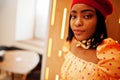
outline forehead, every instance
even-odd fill
[[[73,7],[71,8],[71,12],[74,11],[80,11],[80,12],[85,10],[88,11],[95,12],[95,8],[85,4],[77,4],[73,5]]]

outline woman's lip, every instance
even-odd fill
[[[85,30],[73,30],[73,32],[77,35],[79,35],[85,32]]]

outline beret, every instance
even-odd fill
[[[73,0],[72,3],[71,8],[76,4],[86,4],[93,7],[102,13],[105,18],[108,17],[106,16],[112,14],[113,8],[112,3],[108,0]]]

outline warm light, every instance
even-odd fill
[[[54,25],[55,15],[56,4],[56,0],[53,0],[53,4],[52,11],[51,24],[52,27]]]
[[[59,80],[59,75],[57,73],[56,76],[55,80]]]
[[[61,34],[61,39],[65,38],[64,37],[65,25],[67,12],[67,8],[64,8],[63,17],[62,23]]]
[[[62,56],[62,52],[63,51],[59,50],[58,55],[60,58]]]
[[[52,45],[52,38],[49,38],[48,47],[48,58],[51,57],[51,53]]]
[[[49,76],[49,67],[46,67],[45,78],[45,80],[48,80]]]
[[[120,23],[120,17],[119,19],[119,25]]]

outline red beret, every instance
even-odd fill
[[[81,3],[86,4],[95,8],[102,13],[105,18],[108,16],[106,15],[110,15],[112,13],[113,9],[112,3],[108,0],[73,0],[72,3],[71,7],[73,7],[74,4],[80,4]]]

